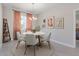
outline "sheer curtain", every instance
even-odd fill
[[[26,13],[21,13],[21,33],[26,32],[26,28],[27,28],[26,24],[27,22],[27,18]]]
[[[21,32],[21,16],[19,11],[14,11],[14,19],[13,28],[14,26],[13,30],[14,28],[13,32],[14,40],[16,40],[17,39],[16,34],[16,32]]]

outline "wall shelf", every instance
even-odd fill
[[[11,40],[9,29],[7,19],[3,18],[3,43],[7,42]]]

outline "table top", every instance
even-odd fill
[[[24,34],[29,34],[40,35],[44,35],[44,33],[40,31],[38,32],[34,32],[36,33],[30,32],[25,32],[22,34],[26,35]]]
[[[33,34],[33,32],[23,32],[25,33],[21,33],[24,34]]]
[[[42,32],[35,32],[34,35],[44,35],[44,33]]]

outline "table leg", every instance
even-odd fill
[[[40,37],[40,35],[38,35],[39,45],[40,46],[41,46]]]

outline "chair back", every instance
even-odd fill
[[[51,33],[52,32],[50,32],[47,38],[48,41],[50,41]]]
[[[36,26],[35,29],[36,31],[40,31],[40,26]]]
[[[51,33],[52,32],[47,32],[43,37],[44,40],[49,41],[50,41]]]
[[[21,32],[17,32],[17,39],[19,39],[21,34],[19,33]]]
[[[26,42],[27,45],[34,45],[38,43],[38,40],[37,40],[35,35],[33,34],[26,34],[24,38]]]

